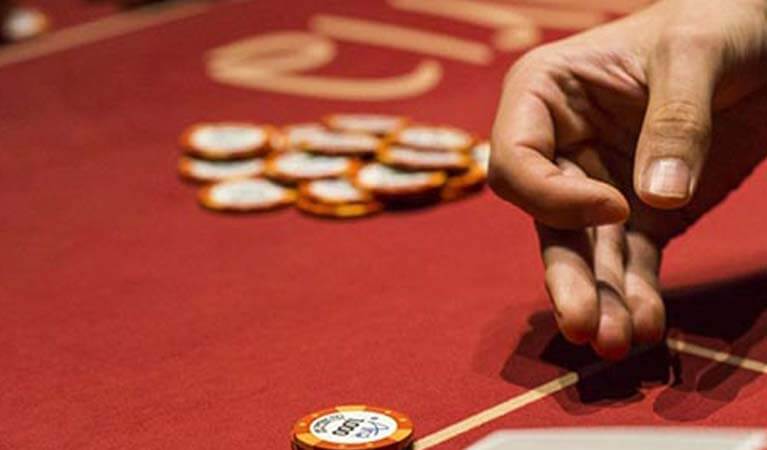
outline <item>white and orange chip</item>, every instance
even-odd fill
[[[373,199],[372,195],[367,191],[355,185],[345,178],[335,178],[333,179],[316,180],[302,183],[299,189],[301,197],[307,198],[313,201],[328,204],[341,204],[371,202]]]
[[[231,122],[221,123],[203,123],[191,126],[181,135],[180,144],[188,154],[210,160],[226,160],[239,159],[264,155],[270,151],[272,136],[274,132],[270,126]]]
[[[7,15],[4,18],[0,13],[0,40],[7,40],[11,42],[15,42],[22,41],[37,37],[47,32],[51,26],[48,16],[36,8],[24,7],[14,7],[9,10]]]
[[[375,200],[370,193],[352,184],[348,179],[342,178],[309,181],[301,184],[299,190],[300,195],[296,205],[302,211],[319,216],[337,218],[351,218],[367,216],[382,210],[384,206]]]
[[[217,161],[211,161],[184,156],[182,156],[179,161],[178,168],[181,175],[187,179],[200,182],[213,182],[227,179],[253,177],[263,174],[265,166],[264,160],[260,158],[253,158],[241,160]]]
[[[489,141],[482,141],[477,144],[473,146],[470,153],[473,160],[484,172],[486,174],[488,173],[491,149]]]
[[[355,133],[331,131],[324,131],[326,132],[315,133],[303,136],[296,141],[298,148],[309,152],[326,155],[341,156],[357,156],[359,157],[373,155],[381,144],[380,139],[372,135],[360,133]]]
[[[380,163],[371,163],[364,166],[356,173],[354,181],[356,185],[371,192],[376,196],[397,197],[404,197],[429,193],[439,189],[445,184],[447,177],[446,173],[442,171],[422,171],[410,172],[398,170]]]
[[[479,165],[475,163],[467,171],[457,175],[449,177],[441,192],[441,196],[443,200],[454,200],[465,196],[482,189],[485,184],[486,178],[486,172]]]
[[[352,158],[340,156],[326,156],[297,151],[274,154],[268,159],[266,167],[266,174],[271,178],[287,183],[293,183],[308,180],[339,177],[351,174],[359,165],[358,161]]]
[[[457,128],[444,126],[409,125],[393,135],[393,141],[401,145],[418,149],[437,151],[467,151],[475,140],[471,134],[463,130]]]
[[[487,180],[490,152],[490,146],[488,141],[482,141],[471,148],[470,154],[472,161],[470,168],[465,172],[449,177],[441,193],[441,197],[445,200],[452,200],[460,198],[477,191],[481,190]]]
[[[402,116],[379,114],[370,114],[349,113],[345,114],[333,114],[325,117],[325,122],[329,128],[338,131],[372,134],[379,136],[385,136],[395,132],[402,128],[408,123],[408,119]]]
[[[310,138],[314,135],[323,133],[328,131],[326,127],[322,124],[317,122],[308,122],[289,125],[282,128],[274,133],[272,141],[272,149],[279,151],[284,151],[295,150],[300,140]]]
[[[451,172],[460,172],[468,169],[472,161],[469,155],[464,152],[453,152],[420,150],[395,144],[394,145],[384,146],[377,152],[377,159],[382,162],[388,165],[399,169],[413,171],[426,170],[443,170]]]
[[[254,178],[250,179],[239,179],[222,181],[202,188],[199,193],[199,200],[202,205],[210,209],[222,211],[239,212],[270,210],[291,204],[296,200],[297,194],[294,190],[286,188],[269,180],[261,178]]]
[[[297,208],[302,211],[314,215],[324,217],[342,219],[347,219],[368,216],[379,212],[383,210],[383,205],[377,202],[342,204],[329,204],[317,202],[307,198],[301,197],[296,203]]]
[[[402,450],[411,449],[413,445],[414,429],[412,420],[404,414],[387,408],[365,405],[339,405],[334,407],[314,412],[301,418],[295,423],[291,435],[291,445],[294,450]]]
[[[342,219],[349,218],[355,218],[367,216],[377,213],[383,210],[383,205],[378,202],[347,203],[335,204],[318,202],[306,197],[300,197],[296,203],[297,208],[302,211],[317,216]]]

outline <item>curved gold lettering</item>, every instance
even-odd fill
[[[578,30],[595,26],[608,20],[608,16],[600,12],[577,10],[566,10],[515,4],[469,0],[388,0],[391,6],[402,10],[440,16],[488,27],[501,28],[521,23],[532,22],[539,27],[569,30]]]
[[[315,15],[310,21],[309,25],[312,30],[326,36],[340,40],[422,53],[427,55],[456,60],[472,64],[487,65],[491,63],[493,58],[493,50],[484,43],[435,32],[390,24],[383,22],[331,15]]]
[[[364,79],[297,73],[322,67],[333,59],[336,53],[336,45],[332,40],[311,33],[299,31],[284,31],[249,38],[211,51],[207,58],[207,74],[215,80],[226,84],[287,94],[330,99],[360,101],[383,101],[416,96],[428,91],[438,85],[443,73],[441,64],[434,60],[423,60],[407,73],[392,77]]]

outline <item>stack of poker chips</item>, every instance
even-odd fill
[[[181,143],[184,153],[179,162],[179,173],[186,179],[202,184],[198,197],[201,204],[210,210],[236,212],[264,211],[292,205],[309,214],[333,218],[349,218],[367,216],[392,208],[426,204],[456,199],[481,189],[486,179],[489,150],[487,141],[477,141],[470,133],[454,127],[413,124],[405,117],[376,114],[336,114],[325,117],[322,122],[298,124],[282,127],[237,122],[203,123],[192,126],[181,135]]]

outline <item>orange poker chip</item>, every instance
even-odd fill
[[[315,215],[334,218],[352,218],[366,216],[379,212],[383,209],[383,205],[373,199],[371,194],[355,186],[346,179],[325,179],[301,183],[299,187],[299,198],[296,205],[302,211]]]
[[[488,141],[482,141],[472,147],[470,153],[473,162],[469,170],[465,172],[449,178],[441,192],[441,197],[445,200],[453,200],[464,196],[481,189],[484,185],[487,178],[490,154],[490,145]]]
[[[371,134],[379,136],[385,136],[393,133],[404,127],[410,121],[406,117],[393,115],[348,113],[349,114],[334,114],[326,116],[324,120],[328,127],[336,131]]]
[[[320,155],[297,151],[291,151],[276,154],[267,159],[266,172],[267,176],[281,182],[291,184],[308,180],[340,177],[353,173],[359,166],[359,162],[352,158],[340,156],[332,156]]]
[[[212,182],[235,178],[255,177],[260,175],[264,172],[265,164],[264,160],[259,158],[255,158],[240,160],[218,161],[211,161],[184,156],[182,156],[179,161],[178,168],[180,175],[186,179],[197,182]]]
[[[473,160],[486,175],[488,172],[491,148],[489,141],[481,141],[472,147],[470,153]]]
[[[315,180],[301,183],[299,186],[299,192],[301,197],[319,203],[334,205],[358,203],[368,203],[374,200],[370,192],[364,190],[356,186],[347,179],[342,178],[331,179]]]
[[[463,152],[429,151],[421,150],[395,144],[384,146],[377,151],[377,159],[382,162],[388,165],[399,169],[412,171],[425,170],[442,170],[452,172],[459,172],[467,170],[471,163],[471,157]]]
[[[183,133],[180,139],[180,145],[190,155],[210,160],[229,160],[260,156],[264,155],[271,150],[271,141],[274,131],[270,126],[233,122],[222,122],[220,123],[202,123],[191,126]]]
[[[484,185],[487,178],[488,172],[490,153],[490,145],[488,141],[481,141],[472,147],[469,153],[473,162],[468,171],[449,178],[441,193],[442,200],[453,200],[464,196],[481,189]]]
[[[300,419],[294,426],[291,435],[292,444],[295,449],[306,450],[403,450],[412,444],[414,429],[412,421],[404,414],[390,409],[365,405],[344,405],[315,412]]]
[[[200,202],[203,206],[212,210],[234,212],[262,211],[274,209],[294,203],[297,196],[296,191],[284,187],[263,178],[251,178],[249,179],[239,179],[222,181],[202,188],[199,192],[198,197]]]
[[[4,10],[0,12],[0,41],[5,40],[12,42],[19,42],[35,38],[49,31],[51,27],[51,22],[49,18],[46,14],[35,8],[25,7],[14,7],[7,11],[7,15],[3,16]],[[0,7],[0,11],[4,8]]]
[[[275,132],[271,140],[272,148],[276,151],[283,151],[294,150],[300,140],[308,138],[315,134],[327,132],[327,128],[323,124],[315,122],[309,122],[305,123],[299,123],[286,126]]]
[[[414,125],[409,125],[393,135],[392,141],[403,146],[424,150],[441,151],[466,151],[470,148],[474,141],[473,136],[464,130],[458,128],[446,126]]]
[[[381,143],[380,139],[372,135],[360,133],[355,133],[332,131],[326,131],[303,136],[297,140],[297,147],[302,150],[314,153],[332,156],[355,156],[360,157],[374,155]]]
[[[469,170],[459,175],[449,177],[440,194],[443,200],[454,200],[465,196],[471,193],[482,189],[485,184],[486,178],[486,172],[477,164],[473,164]]]
[[[422,171],[410,172],[398,170],[380,163],[369,163],[361,168],[355,175],[353,182],[359,187],[372,192],[374,196],[391,198],[427,195],[439,190],[447,182],[447,174],[443,171]]]
[[[299,197],[296,203],[297,208],[302,211],[310,214],[323,217],[344,219],[345,218],[355,218],[367,216],[374,214],[383,210],[383,205],[377,202],[337,204],[321,203],[305,197]]]

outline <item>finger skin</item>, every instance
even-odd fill
[[[625,305],[624,296],[624,269],[625,239],[623,225],[605,225],[596,227],[594,249],[594,271],[597,282],[597,292],[600,304],[600,325],[597,334],[592,342],[592,346],[599,355],[607,359],[614,360],[620,359],[628,353],[632,340],[632,328],[631,317]]]
[[[616,360],[623,358],[628,352],[631,347],[632,333],[631,317],[623,300],[625,239],[622,225],[604,225],[596,228],[596,238],[594,244],[594,272],[597,282],[597,294],[599,298],[600,316],[597,334],[591,344],[596,352],[605,359]]]
[[[572,231],[557,230],[537,222],[537,230],[540,238],[542,258],[544,263],[546,287],[553,305],[559,327],[566,339],[576,344],[585,344],[595,339],[599,326],[599,301],[596,288],[596,282],[592,268],[593,254],[593,237],[591,228]],[[587,178],[580,167],[565,158],[560,158],[555,162],[563,177],[575,180]]]
[[[624,298],[626,241],[624,225],[610,224],[591,228],[592,267],[598,303],[598,327],[591,341],[592,348],[602,357],[609,360],[619,360],[627,355],[631,347],[633,331],[632,320]],[[586,174],[582,167],[565,158],[560,158],[556,161],[566,175],[575,178],[585,178]]]
[[[630,349],[632,340],[631,319],[628,311],[622,302],[620,294],[614,290],[612,286],[600,283],[599,293],[601,314],[599,328],[596,336],[592,343],[592,347],[599,356],[607,360],[616,361],[626,357]]]
[[[635,232],[629,232],[626,237],[627,245],[627,256],[625,282],[625,299],[631,315],[634,334],[633,335],[634,342],[641,344],[650,344],[660,342],[663,338],[665,331],[666,314],[659,288],[658,276],[660,264],[660,252],[657,246],[642,234]]]
[[[587,178],[567,178],[553,161],[556,145],[556,130],[550,107],[537,91],[555,88],[539,77],[530,76],[531,70],[512,70],[506,84],[494,126],[491,142],[491,156],[488,179],[489,185],[500,197],[516,205],[547,226],[559,229],[577,229],[597,224],[622,222],[628,217],[629,211],[628,203],[620,192],[608,184]]]
[[[576,344],[585,344],[595,338],[599,323],[599,306],[595,282],[590,263],[592,256],[590,239],[585,231],[566,231],[556,230],[538,223],[537,228],[541,245],[542,258],[545,266],[545,283],[555,314],[560,329],[565,338]]]
[[[627,219],[629,208],[627,202],[617,190],[606,184],[588,179],[566,177],[552,162],[544,158],[534,150],[518,147],[501,154],[504,150],[494,150],[495,154],[491,160],[489,182],[496,194],[523,209],[537,220],[553,228],[562,229],[577,229],[597,224],[621,222]]]
[[[651,206],[663,209],[674,209],[687,205],[692,198],[707,156],[711,138],[711,105],[719,70],[720,53],[719,44],[698,32],[685,28],[672,28],[661,36],[649,61],[648,73],[649,83],[649,102],[637,146],[634,173],[634,188],[640,199]]]

